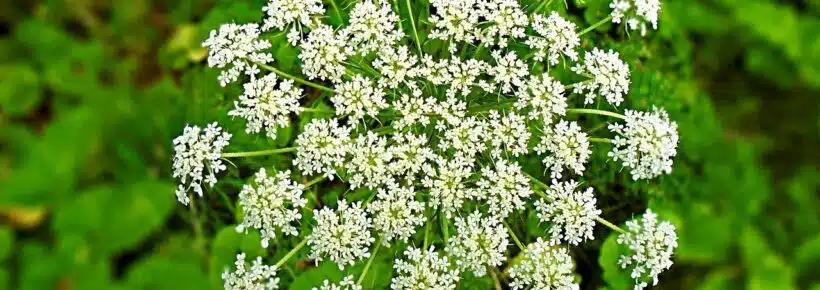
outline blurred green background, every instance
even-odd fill
[[[255,136],[244,135],[242,122],[231,122],[225,114],[240,89],[219,87],[215,71],[203,64],[207,52],[199,45],[209,31],[230,20],[239,23],[260,20],[263,1],[147,1],[52,0],[48,1],[0,1],[0,289],[220,289],[221,264],[230,263],[234,249],[263,253],[256,240],[233,232],[229,198],[259,164],[231,168],[197,211],[178,205],[173,195],[175,181],[170,178],[171,141],[186,125],[218,121],[236,135],[231,146],[248,150],[283,145]],[[664,106],[679,125],[681,140],[673,174],[648,182],[632,182],[622,176],[587,180],[599,189],[618,186],[629,195],[601,197],[606,218],[619,224],[649,206],[679,227],[680,245],[672,269],[662,275],[658,289],[820,289],[820,206],[818,156],[820,126],[820,1],[708,0],[665,0],[659,29],[646,38],[615,45],[631,66],[633,82],[627,107],[646,109],[654,105]],[[597,240],[576,251],[583,289],[619,288],[617,274],[608,264],[605,229],[598,227]],[[324,273],[298,263],[287,271],[295,281],[293,288],[316,286]],[[294,49],[276,45],[274,53],[280,66],[294,71]],[[598,19],[583,10],[572,10],[586,26]],[[591,168],[587,175],[613,176],[614,168]],[[586,0],[590,7],[604,7],[608,1]],[[390,264],[379,269],[389,278]]]

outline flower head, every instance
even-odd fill
[[[657,284],[659,274],[673,265],[671,258],[678,244],[674,225],[667,221],[658,222],[657,217],[649,208],[640,220],[631,220],[626,223],[627,232],[619,235],[616,241],[620,244],[625,244],[629,249],[629,254],[620,256],[619,265],[625,269],[632,269],[631,276],[636,282],[635,290],[646,288],[651,277],[653,285]]]
[[[450,40],[449,50],[450,54],[456,51],[456,42],[467,42],[472,43],[476,38],[478,24],[480,15],[477,9],[475,9],[476,0],[431,0],[430,5],[435,8],[435,13],[431,15],[429,21],[434,27],[428,36],[432,39]]]
[[[348,115],[348,123],[353,124],[365,116],[375,117],[381,109],[386,109],[388,105],[385,99],[385,92],[380,88],[375,86],[372,80],[357,74],[349,81],[344,82],[338,85],[335,91],[335,95],[330,98],[331,102],[335,105],[337,115]]]
[[[528,115],[529,119],[537,120],[541,120],[547,125],[551,124],[556,116],[565,116],[567,109],[567,98],[566,100],[564,85],[550,77],[547,72],[539,76],[531,76],[524,87],[519,90],[517,94],[518,99],[515,105],[517,109],[531,108]]]
[[[594,239],[593,232],[596,218],[600,215],[601,211],[596,207],[596,200],[593,194],[592,188],[588,188],[584,191],[577,191],[579,184],[575,181],[560,182],[553,180],[552,185],[546,192],[547,200],[538,200],[535,204],[538,218],[544,222],[551,223],[550,231],[551,239],[551,243],[556,244],[563,240],[572,245],[577,245],[585,240],[590,240]]]
[[[457,211],[461,209],[466,199],[474,197],[477,193],[473,190],[466,187],[466,182],[472,174],[473,159],[461,156],[456,156],[449,160],[437,155],[433,164],[425,165],[423,168],[425,175],[421,181],[423,186],[429,189],[430,199],[430,205],[435,208],[441,208],[441,211],[449,218]]]
[[[625,167],[631,168],[631,173],[634,180],[654,178],[664,173],[671,174],[673,162],[672,158],[676,155],[676,150],[679,136],[676,123],[669,120],[668,115],[663,109],[654,108],[652,112],[644,112],[629,110],[625,110],[625,125],[618,123],[609,125],[609,129],[617,134],[612,141],[614,147],[608,155],[616,161],[620,160]]]
[[[237,254],[237,259],[235,263],[235,270],[232,272],[226,268],[222,274],[222,279],[224,282],[224,289],[229,290],[267,290],[278,289],[279,278],[275,277],[277,268],[273,266],[264,265],[261,257],[257,257],[252,263],[250,269],[247,269],[247,264],[245,261],[245,253]]]
[[[332,27],[324,24],[320,24],[309,33],[307,39],[300,45],[301,51],[298,57],[302,62],[302,72],[311,79],[315,79],[328,80],[334,82],[338,82],[342,80],[341,76],[345,73],[345,68],[344,63],[348,57],[349,53],[345,47],[344,35],[335,33]]]
[[[457,230],[457,234],[449,239],[447,251],[456,259],[456,263],[462,271],[471,271],[476,277],[485,276],[488,267],[496,267],[501,265],[506,259],[504,253],[508,245],[508,234],[500,220],[494,217],[483,217],[480,212],[475,211],[466,218],[456,217],[455,223]]]
[[[488,128],[489,138],[487,138],[492,148],[491,152],[493,156],[500,157],[504,152],[508,152],[517,157],[528,152],[528,144],[531,134],[527,127],[526,120],[524,117],[513,112],[508,113],[502,116],[495,110],[489,112]]]
[[[417,228],[424,224],[426,219],[423,214],[424,210],[424,203],[416,200],[413,187],[404,187],[393,184],[386,189],[379,188],[376,199],[369,204],[367,210],[374,216],[373,221],[375,230],[379,232],[385,246],[389,246],[393,240],[401,240],[406,241],[415,233]]]
[[[338,283],[340,284],[333,284],[328,280],[324,280],[323,285],[318,288],[315,287],[311,290],[362,290],[362,286],[355,283],[352,275],[348,275],[344,279]]]
[[[591,104],[596,96],[603,96],[610,105],[619,106],[624,99],[624,96],[628,93],[630,81],[630,75],[629,68],[626,63],[621,60],[618,53],[611,50],[606,52],[595,47],[591,52],[586,52],[583,64],[578,64],[571,69],[577,73],[591,78],[590,80],[576,84],[574,88],[574,93],[581,94],[586,92],[584,104]]]
[[[313,211],[316,222],[312,232],[308,237],[308,244],[313,248],[310,257],[318,262],[326,258],[338,264],[340,271],[346,266],[355,264],[360,259],[370,257],[369,247],[375,240],[370,234],[371,222],[360,202],[349,204],[344,200],[339,200],[336,211],[326,207]]]
[[[267,136],[272,139],[276,139],[276,131],[277,127],[286,127],[290,125],[291,121],[289,115],[293,113],[299,114],[302,110],[299,103],[302,93],[302,89],[293,85],[293,80],[284,80],[278,83],[277,88],[277,78],[275,74],[268,74],[261,78],[257,79],[253,79],[249,82],[244,84],[244,94],[240,96],[239,101],[234,102],[234,109],[228,112],[228,116],[238,116],[247,120],[247,125],[246,132],[251,133],[258,133],[264,128]]]
[[[547,18],[540,14],[534,14],[532,26],[538,36],[528,36],[526,42],[529,47],[535,51],[534,59],[537,61],[543,61],[546,57],[550,65],[557,65],[561,56],[565,56],[574,61],[578,61],[578,54],[576,49],[580,44],[580,39],[575,24],[562,18],[557,12],[553,11]]]
[[[230,23],[221,25],[218,30],[212,30],[208,39],[203,42],[202,46],[207,48],[209,53],[208,58],[208,66],[223,69],[229,67],[221,72],[218,78],[222,87],[237,80],[242,73],[252,76],[260,71],[254,63],[261,63],[265,64],[273,62],[272,54],[261,52],[272,47],[268,40],[259,40],[260,32],[259,25],[254,23],[241,25]]]
[[[489,45],[496,44],[502,48],[506,47],[509,38],[524,38],[525,34],[525,28],[530,24],[527,16],[517,0],[488,0],[486,1],[477,1],[478,5],[478,13],[488,22],[492,23],[492,25],[480,31],[478,36],[481,41]]]
[[[555,247],[539,238],[536,242],[529,245],[524,252],[524,257],[519,263],[515,264],[510,268],[509,273],[513,281],[510,285],[512,289],[551,289],[574,290],[579,289],[579,285],[574,282],[573,267],[573,261],[566,248],[559,247]]]
[[[526,78],[529,76],[529,70],[526,63],[522,60],[518,58],[515,52],[510,51],[502,56],[500,50],[494,50],[491,54],[495,60],[496,64],[488,68],[487,73],[493,77],[493,83],[484,89],[490,92],[494,91],[497,86],[500,89],[501,93],[507,94],[513,92],[515,88],[520,88],[524,86]]]
[[[373,67],[383,76],[379,80],[379,86],[394,89],[398,88],[400,84],[406,84],[409,80],[418,76],[419,70],[415,68],[418,58],[410,52],[406,46],[401,46],[396,49],[389,47],[383,48],[379,51],[378,58],[373,61]]]
[[[371,131],[356,138],[355,142],[350,151],[351,158],[345,165],[350,177],[349,181],[351,189],[362,187],[372,189],[395,182],[388,167],[393,157],[387,146],[387,138],[379,136]]]
[[[345,29],[346,34],[351,37],[349,46],[351,51],[355,51],[364,56],[368,53],[381,50],[381,48],[390,47],[404,36],[403,32],[396,27],[399,20],[398,14],[393,12],[392,7],[389,2],[382,0],[365,0],[356,4],[350,12],[350,24]]]
[[[613,9],[611,14],[613,23],[621,23],[623,19],[626,19],[627,27],[631,30],[636,30],[640,29],[642,37],[646,35],[646,24],[649,23],[652,27],[652,29],[657,29],[658,18],[661,8],[661,4],[659,0],[613,0],[609,7]]]
[[[450,261],[444,256],[440,257],[433,246],[425,251],[423,251],[410,245],[405,251],[406,260],[397,259],[394,265],[397,275],[392,278],[391,288],[397,290],[415,290],[438,289],[442,290],[451,289],[455,289],[459,278],[459,271],[453,267]]]
[[[495,163],[494,169],[485,166],[482,170],[482,178],[477,184],[480,189],[488,200],[490,213],[496,215],[500,218],[504,218],[513,211],[519,211],[524,209],[527,200],[533,192],[529,185],[529,180],[521,171],[521,167],[517,164],[501,159]]]
[[[423,98],[421,97],[410,96],[406,94],[402,94],[400,98],[397,99],[393,102],[391,107],[401,115],[400,119],[394,121],[393,126],[400,130],[410,126],[419,125],[426,126],[431,123],[430,117],[429,115],[438,110],[437,100],[432,97]]]
[[[337,119],[323,120],[325,119],[314,119],[304,127],[304,131],[298,136],[295,142],[297,148],[296,157],[293,162],[296,167],[306,175],[321,173],[332,179],[336,172],[336,167],[342,166],[346,155],[350,147],[350,127],[340,126]]]
[[[182,134],[173,140],[175,154],[173,158],[173,177],[180,179],[181,183],[176,191],[178,201],[185,205],[189,204],[188,190],[192,190],[200,196],[204,195],[201,185],[203,181],[211,187],[217,182],[215,174],[226,169],[221,159],[222,150],[226,147],[232,135],[223,131],[215,122],[205,127],[204,132],[197,126],[186,126]]]
[[[277,231],[287,235],[297,235],[299,231],[291,224],[301,219],[301,210],[308,201],[302,197],[304,185],[291,180],[289,170],[277,173],[269,177],[263,167],[256,173],[254,182],[256,186],[245,184],[239,194],[239,203],[243,212],[243,220],[236,230],[241,232],[251,228],[259,229],[262,237],[261,245],[267,249],[270,240],[275,239]]]
[[[427,164],[437,157],[433,150],[428,147],[428,140],[426,135],[415,135],[411,133],[400,133],[393,136],[392,140],[396,143],[388,149],[393,158],[388,167],[391,173],[396,176],[401,176],[407,182],[412,183],[424,167]]]
[[[313,19],[320,17],[324,14],[325,10],[320,0],[269,0],[267,4],[263,9],[267,16],[262,27],[263,30],[268,30],[275,27],[279,30],[284,30],[287,25],[291,27],[288,37],[290,43],[295,45],[298,40],[301,40],[302,26],[312,27],[314,23]],[[291,35],[299,36],[297,39]]]
[[[567,169],[579,175],[583,174],[587,162],[591,153],[590,146],[587,134],[583,132],[576,122],[562,120],[553,127],[546,127],[545,132],[539,143],[533,150],[539,154],[551,153],[543,159],[543,163],[550,169],[552,178],[561,178],[563,170]]]

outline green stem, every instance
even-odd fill
[[[587,33],[604,24],[612,20],[612,16],[610,15],[605,18],[597,22],[591,26],[578,33],[578,35],[579,37]]]
[[[426,250],[429,244],[429,240],[428,240],[430,229],[431,220],[426,223],[425,229],[425,233],[423,243],[423,250]]]
[[[381,246],[382,242],[382,238],[380,237],[377,241],[376,245],[361,274],[356,283],[360,285],[362,282],[372,264],[372,263],[376,256]]]
[[[627,232],[625,231],[619,227],[600,217],[596,217],[595,220],[600,223],[620,233],[624,234]]]
[[[265,69],[273,72],[282,77],[290,79],[298,83],[302,84],[318,89],[329,92],[334,92],[334,89],[316,83],[305,80],[287,73],[280,70],[272,66],[260,63],[254,63],[257,65]]]
[[[311,180],[304,184],[305,188],[311,187],[311,186],[324,180],[326,177],[327,176],[324,175],[320,176]]]
[[[605,143],[612,143],[612,140],[605,138],[589,137],[591,138],[588,138],[590,142]]]
[[[446,224],[447,219],[446,219],[444,215],[445,215],[443,211],[441,211],[440,214],[440,224],[444,238],[444,242],[445,244],[449,242],[449,230],[447,225]]]
[[[503,225],[504,225],[510,234],[513,240],[520,250],[524,251],[525,249],[524,245],[521,242],[517,237],[514,232],[507,223],[506,221],[502,220]]]
[[[302,109],[301,107],[302,112],[307,113],[322,113],[335,114],[335,110],[324,109],[316,108],[307,108],[303,107]]]
[[[303,247],[304,247],[308,240],[309,239],[305,238],[290,251],[274,265],[274,268],[278,268],[284,264],[285,263]]]
[[[613,117],[621,119],[625,119],[627,117],[623,115],[618,113],[603,110],[593,109],[589,109],[573,108],[567,110],[567,113],[589,114],[606,116]]]
[[[411,23],[411,27],[413,31],[413,34],[418,52],[420,58],[423,54],[420,39],[418,33],[414,19],[413,14],[412,8],[410,0],[406,0],[406,3],[408,7],[409,22]]]
[[[297,147],[284,147],[286,148],[281,148],[265,150],[254,151],[240,152],[236,152],[222,153],[221,157],[225,158],[244,157],[262,156],[267,155],[272,155],[282,153],[295,152]]]

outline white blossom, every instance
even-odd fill
[[[392,108],[402,116],[393,122],[393,126],[400,130],[410,126],[419,125],[426,126],[430,124],[430,115],[437,111],[439,109],[436,98],[430,97],[416,97],[403,94],[399,98],[392,102]]]
[[[187,206],[190,201],[187,191],[192,190],[201,197],[203,193],[202,186],[203,181],[211,187],[217,182],[215,174],[226,169],[221,159],[222,151],[227,145],[232,135],[224,131],[215,122],[205,127],[204,132],[197,126],[186,126],[182,134],[173,140],[175,154],[173,158],[173,178],[179,178],[181,183],[175,193],[179,202]]]
[[[491,54],[497,64],[488,68],[487,74],[493,77],[493,83],[489,86],[485,86],[485,90],[492,93],[496,87],[500,89],[501,93],[506,94],[513,92],[517,88],[524,87],[526,79],[529,75],[529,71],[526,63],[517,57],[514,51],[511,51],[501,56],[501,50],[494,50]]]
[[[263,128],[266,132],[266,136],[275,140],[277,127],[286,127],[291,124],[291,120],[289,116],[292,113],[297,114],[303,111],[299,103],[302,93],[302,89],[293,85],[293,80],[283,80],[277,84],[277,78],[275,74],[268,74],[261,78],[257,79],[253,79],[249,82],[244,84],[244,94],[240,96],[239,101],[234,101],[234,109],[228,112],[228,116],[238,116],[247,120],[246,132],[251,133],[259,133]]]
[[[415,135],[411,133],[400,133],[393,135],[392,139],[395,144],[388,149],[393,158],[389,165],[389,169],[392,174],[396,176],[400,176],[411,184],[415,180],[416,176],[424,167],[427,164],[437,157],[434,151],[428,145],[428,141],[427,136],[423,134],[419,135]]]
[[[460,119],[458,123],[451,127],[440,128],[443,132],[443,137],[440,141],[439,146],[442,150],[453,149],[467,156],[472,156],[487,149],[487,146],[483,146],[484,135],[487,130],[487,123],[472,116],[462,119]]]
[[[617,134],[612,141],[614,148],[607,154],[616,161],[621,161],[624,167],[631,168],[631,175],[634,180],[654,178],[662,174],[671,174],[673,162],[672,158],[676,155],[676,151],[678,140],[677,124],[669,120],[668,115],[663,109],[653,108],[653,112],[644,112],[629,110],[625,110],[625,125],[618,123],[609,125],[609,130]]]
[[[370,256],[369,248],[375,239],[370,235],[371,221],[359,202],[349,204],[344,200],[339,200],[336,211],[326,207],[313,211],[316,224],[313,228],[313,232],[308,237],[307,244],[313,249],[309,257],[317,262],[328,259],[338,264],[340,270],[347,266],[355,264],[359,260]]]
[[[517,157],[528,152],[528,144],[531,134],[527,127],[526,121],[524,117],[512,112],[506,114],[502,116],[496,111],[489,111],[489,118],[487,122],[488,126],[487,131],[489,137],[487,138],[492,148],[491,154],[495,157],[500,157],[504,152],[508,152]]]
[[[517,0],[485,0],[483,1],[478,1],[478,11],[486,21],[493,24],[482,30],[478,37],[483,42],[490,45],[495,44],[502,48],[506,48],[509,38],[524,38],[525,34],[525,28],[530,24],[527,16]]]
[[[337,119],[323,120],[325,119],[314,119],[304,127],[304,131],[299,135],[295,141],[297,152],[293,163],[304,175],[323,174],[332,180],[336,172],[336,167],[342,166],[346,155],[350,147],[350,127],[340,126]]]
[[[477,79],[481,74],[487,70],[488,65],[483,61],[474,59],[470,59],[463,61],[456,57],[454,57],[449,60],[449,64],[448,68],[449,72],[449,78],[446,82],[450,84],[450,86],[446,92],[448,97],[453,97],[459,93],[463,96],[467,96],[472,91],[472,87],[481,85]]]
[[[544,135],[534,149],[536,153],[541,154],[550,153],[542,160],[546,167],[550,169],[552,178],[561,178],[565,169],[569,170],[579,175],[583,174],[587,162],[591,154],[589,139],[587,135],[576,122],[562,120],[553,127],[547,126],[544,131]]]
[[[345,35],[335,33],[332,27],[324,24],[320,24],[309,33],[306,41],[300,44],[301,51],[298,57],[302,62],[302,71],[309,79],[315,79],[328,80],[334,82],[338,82],[342,80],[341,76],[345,73],[345,68],[344,63],[347,59],[349,53],[346,48]]]
[[[390,2],[383,0],[364,0],[357,3],[350,12],[350,24],[345,28],[346,34],[350,36],[349,50],[360,53],[363,56],[371,52],[379,51],[380,49],[392,46],[404,37],[403,32],[397,28],[397,24],[400,19],[397,14],[393,12]]]
[[[658,222],[657,217],[649,208],[640,220],[631,220],[626,223],[627,232],[619,235],[617,239],[618,243],[628,246],[630,254],[620,256],[619,263],[623,269],[631,268],[631,277],[636,281],[635,290],[646,288],[651,277],[652,285],[657,285],[658,275],[673,265],[671,258],[678,243],[674,225],[667,221]]]
[[[538,218],[542,221],[551,224],[549,231],[552,244],[557,244],[562,240],[572,245],[577,245],[585,240],[594,240],[593,232],[596,221],[601,212],[596,206],[596,200],[593,194],[593,188],[587,188],[586,190],[576,191],[580,185],[573,180],[562,182],[553,179],[552,184],[549,189],[545,192],[547,200],[538,200],[535,204]]]
[[[396,49],[389,47],[383,48],[379,50],[378,58],[373,61],[373,67],[383,76],[379,80],[379,86],[394,89],[398,88],[400,84],[406,84],[409,79],[416,78],[419,72],[415,67],[419,59],[410,52],[406,46],[401,46]]]
[[[521,171],[521,167],[517,164],[501,159],[494,164],[494,168],[486,167],[482,168],[481,179],[477,184],[483,195],[486,194],[489,206],[489,212],[501,218],[507,217],[511,212],[524,210],[527,199],[531,196],[533,192],[529,184],[529,179]]]
[[[337,284],[330,283],[330,280],[324,280],[323,285],[318,288],[315,287],[311,290],[362,290],[362,286],[355,283],[352,275],[347,276],[341,281]]]
[[[466,199],[474,197],[476,194],[475,190],[467,188],[467,182],[472,173],[473,159],[460,156],[456,156],[449,160],[438,155],[434,160],[435,167],[430,164],[425,164],[423,169],[425,174],[421,181],[423,186],[429,189],[430,199],[430,205],[435,208],[440,208],[443,213],[449,218],[461,208]]]
[[[579,289],[579,285],[574,282],[573,262],[568,250],[562,247],[553,247],[551,244],[544,241],[539,237],[535,243],[530,244],[524,252],[524,258],[518,263],[510,267],[509,274],[513,280],[510,284],[511,289],[545,289],[568,290],[575,290]]]
[[[251,228],[260,230],[262,238],[261,244],[265,248],[269,246],[269,241],[275,239],[277,231],[285,235],[298,235],[298,231],[291,223],[301,220],[301,210],[308,201],[301,196],[305,186],[290,179],[290,171],[288,170],[269,176],[263,167],[256,173],[254,181],[256,186],[245,184],[239,194],[239,202],[243,215],[242,223],[237,227],[237,231],[244,232]]]
[[[518,98],[515,107],[519,110],[530,108],[528,117],[533,120],[541,120],[547,125],[551,124],[556,116],[564,116],[567,111],[567,99],[565,93],[564,85],[551,77],[546,73],[539,76],[531,76],[524,87],[516,94]]]
[[[659,0],[613,0],[609,7],[613,9],[611,14],[613,23],[621,23],[625,18],[627,26],[630,30],[636,30],[640,29],[641,35],[645,37],[647,29],[646,24],[651,24],[652,29],[657,29],[658,18],[661,8],[661,4]]]
[[[395,290],[425,290],[429,289],[442,290],[455,289],[459,278],[459,271],[453,267],[451,263],[446,256],[440,256],[432,245],[425,252],[410,245],[404,252],[407,260],[396,259],[394,267],[397,274],[392,279],[391,288]]]
[[[447,251],[455,260],[458,267],[463,271],[471,271],[477,278],[485,275],[488,267],[496,267],[501,265],[506,259],[504,253],[508,245],[508,234],[500,220],[494,217],[482,217],[481,212],[475,211],[466,218],[456,217],[455,223],[457,230],[455,235],[449,239]]]
[[[413,187],[404,187],[392,184],[386,190],[380,187],[375,200],[368,204],[367,209],[373,216],[374,229],[379,232],[381,238],[385,246],[389,247],[393,240],[401,240],[406,242],[426,220],[424,213],[424,203],[420,202],[415,199],[415,192]]]
[[[565,56],[574,61],[578,61],[578,54],[576,49],[580,44],[580,39],[575,24],[562,18],[557,12],[552,11],[549,17],[545,17],[540,14],[534,14],[533,17],[532,27],[538,35],[531,35],[527,37],[526,44],[535,51],[534,58],[537,61],[542,61],[546,58],[549,64],[553,66],[559,64],[559,57]]]
[[[453,54],[456,50],[456,42],[466,42],[471,43],[475,41],[478,30],[478,25],[480,14],[476,6],[476,0],[431,0],[430,4],[435,10],[435,14],[430,15],[429,21],[434,27],[428,36],[432,39],[450,40],[449,52]]]
[[[449,71],[450,67],[450,61],[447,59],[440,59],[434,60],[431,55],[423,55],[421,61],[421,65],[417,67],[419,77],[435,85],[442,85],[449,82],[452,78],[452,76]]]
[[[379,111],[388,107],[385,97],[385,92],[380,88],[375,86],[371,79],[356,74],[350,81],[343,82],[336,87],[335,93],[330,99],[336,110],[336,114],[342,116],[348,116],[348,124],[353,124],[365,116],[376,117]]]
[[[380,186],[395,182],[388,167],[393,157],[391,152],[387,148],[387,138],[379,136],[372,131],[368,131],[365,135],[358,136],[355,141],[349,153],[351,157],[345,166],[350,177],[348,181],[351,189],[355,189],[359,187],[365,187],[372,190]]]
[[[242,73],[252,76],[260,71],[254,63],[268,64],[273,62],[273,58],[271,54],[263,51],[271,48],[271,43],[267,40],[259,40],[260,32],[259,25],[254,23],[240,25],[232,23],[228,23],[220,26],[219,30],[212,30],[208,38],[201,44],[208,49],[208,66],[223,69],[218,78],[222,87],[237,80]]]
[[[591,104],[597,96],[603,96],[610,105],[619,106],[624,99],[624,96],[628,93],[630,81],[630,75],[629,68],[626,63],[621,60],[618,53],[611,50],[606,52],[595,47],[591,52],[586,52],[583,64],[578,64],[572,68],[572,71],[590,78],[589,80],[575,84],[574,93],[581,94],[585,92],[585,104]]]
[[[249,269],[247,269],[248,265],[245,261],[245,253],[239,253],[235,263],[235,269],[232,273],[227,267],[221,275],[224,284],[223,286],[225,290],[267,290],[278,289],[279,278],[276,277],[276,267],[263,264],[261,257],[257,257],[251,264]]]
[[[295,45],[298,40],[301,40],[302,27],[314,27],[314,19],[323,15],[325,11],[321,0],[269,0],[267,4],[263,9],[267,16],[262,27],[263,30],[268,30],[274,28],[284,31],[286,26],[290,26],[288,37],[290,44]]]

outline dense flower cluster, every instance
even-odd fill
[[[252,263],[249,270],[245,258],[245,253],[239,253],[235,263],[235,270],[231,271],[226,268],[222,274],[222,278],[224,282],[224,289],[229,290],[267,290],[278,289],[279,280],[276,276],[276,267],[263,264],[261,257],[257,257]]]
[[[462,275],[490,276],[514,289],[578,289],[570,248],[592,239],[596,222],[622,233],[623,229],[603,219],[597,204],[599,190],[582,186],[585,175],[606,171],[588,170],[590,161],[622,166],[633,179],[651,179],[671,172],[678,142],[677,126],[662,108],[647,112],[618,108],[630,102],[630,66],[620,53],[582,37],[611,20],[644,34],[648,25],[656,30],[660,5],[658,0],[612,0],[610,17],[589,26],[577,22],[579,18],[546,9],[553,3],[544,0],[529,8],[517,0],[430,0],[428,6],[379,0],[361,0],[335,3],[315,0],[268,0],[260,23],[221,25],[202,45],[209,50],[208,65],[222,70],[217,80],[223,86],[242,81],[243,94],[236,98],[228,115],[245,121],[245,134],[259,134],[283,147],[224,153],[231,136],[214,123],[203,129],[190,125],[174,141],[173,176],[181,181],[176,193],[179,202],[189,204],[189,191],[203,196],[202,183],[214,187],[218,173],[227,169],[225,159],[280,154],[293,165],[270,174],[264,168],[238,193],[239,232],[260,231],[263,246],[287,244],[299,234],[305,239],[282,259],[304,257],[303,249],[314,262],[333,261],[343,271],[367,259],[359,278],[361,282],[373,261],[387,256],[378,249],[390,247],[405,254],[394,262],[393,289],[454,289]],[[644,287],[670,265],[676,242],[674,227],[648,211],[640,221],[631,221],[617,242],[628,245],[631,253],[621,258],[621,265],[631,270],[638,287]],[[223,275],[226,288],[268,289],[276,287],[275,269],[259,266],[245,273],[244,258],[236,273]],[[315,289],[362,289],[351,275],[336,284],[326,280]],[[297,48],[297,67],[280,66],[274,57]],[[521,220],[537,215],[540,231],[520,235]],[[287,35],[288,42],[272,43],[264,33]],[[239,175],[248,174],[247,166],[260,162],[236,162]],[[510,256],[511,241],[523,252],[518,258]],[[509,271],[499,271],[504,262],[510,264]],[[607,157],[592,150],[609,150]],[[282,166],[281,161],[259,167]]]

